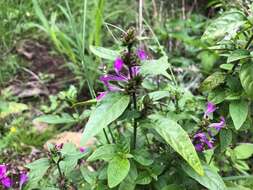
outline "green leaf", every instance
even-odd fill
[[[237,159],[247,159],[253,155],[253,144],[249,143],[242,143],[240,144],[234,148],[234,152],[236,156]]]
[[[24,111],[28,109],[28,106],[25,104],[13,102],[8,102],[0,101],[0,118],[4,118],[12,114],[16,114]]]
[[[86,167],[82,166],[80,169],[83,179],[89,184],[91,185],[95,185],[97,180],[96,177],[97,179],[97,173],[93,171],[91,171]]]
[[[212,23],[208,25],[202,37],[202,40],[210,42],[216,42],[221,40],[225,38],[227,40],[229,40],[235,37],[237,33],[237,30],[243,25],[244,25],[246,19],[245,15],[242,12],[236,11],[235,10],[233,11],[226,12],[215,20],[211,22]]]
[[[238,101],[232,101],[229,105],[229,112],[235,126],[236,130],[240,129],[240,128],[245,121],[247,117],[248,113],[248,102],[244,101],[245,100],[242,100]]]
[[[195,171],[201,175],[205,174],[204,173],[201,163],[193,145],[191,140],[186,132],[187,131],[184,131],[182,127],[174,121],[159,115],[152,115],[151,118],[154,122],[153,123],[154,128],[163,138],[174,150],[182,156]]]
[[[232,64],[224,64],[220,65],[220,68],[226,70],[231,71],[233,69],[234,65]]]
[[[205,165],[203,166],[204,170],[204,174],[205,175],[201,176],[193,170],[189,166],[185,165],[183,165],[183,169],[189,176],[197,181],[202,185],[205,187],[210,190],[225,190],[226,188],[226,187],[221,177],[218,173],[214,171],[207,165]]]
[[[126,178],[120,183],[119,190],[135,190],[136,183],[135,182],[138,176],[137,169],[133,161],[132,163],[131,161],[130,166],[130,170]]]
[[[97,160],[103,160],[107,161],[111,160],[114,156],[116,151],[116,145],[114,144],[106,144],[102,146],[95,150],[95,152],[93,152],[91,156],[86,160],[90,162]]]
[[[166,91],[154,91],[156,92],[152,92],[148,94],[150,99],[154,101],[157,101],[166,97],[170,97],[171,93],[170,95],[170,92]]]
[[[37,17],[39,18],[43,25],[44,28],[45,26],[45,30],[49,30],[50,29],[49,24],[47,19],[43,13],[39,5],[37,0],[32,0],[35,12]]]
[[[229,129],[222,129],[219,134],[220,142],[220,147],[221,151],[225,151],[227,147],[231,144],[232,140],[232,131]]]
[[[217,88],[208,93],[208,101],[209,101],[215,104],[218,104],[224,101],[226,97],[226,93],[223,88]]]
[[[78,121],[72,117],[68,114],[67,113],[63,113],[61,116],[57,115],[43,115],[35,119],[34,121],[39,122],[41,122],[51,124],[62,124],[71,123],[75,123]]]
[[[246,93],[249,97],[249,98],[253,99],[253,63],[251,62],[247,63],[244,63],[241,67],[239,77],[240,75],[240,79],[242,86]]]
[[[136,184],[142,185],[146,185],[150,183],[151,183],[152,179],[150,175],[147,171],[142,171],[144,172],[140,172],[138,175],[137,179],[136,180]]]
[[[167,56],[164,56],[157,60],[150,60],[144,61],[143,65],[141,66],[141,70],[140,72],[144,75],[153,76],[162,75],[168,78],[169,79],[171,79],[171,77],[167,72],[167,70],[170,66],[169,62],[168,64],[168,60]]]
[[[249,58],[250,56],[250,52],[247,50],[243,49],[239,49],[234,51],[228,56],[227,63],[229,63],[234,62],[242,59]]]
[[[29,174],[29,185],[36,184],[41,180],[46,173],[49,167],[50,167],[50,163],[48,159],[46,158],[42,158],[40,159],[35,161],[25,166],[30,169]]]
[[[60,162],[60,167],[62,171],[65,175],[69,175],[74,169],[78,163],[78,160],[84,157],[87,153],[83,153],[78,150],[77,149],[75,145],[71,143],[65,143],[61,151],[62,156],[64,157],[63,161]]]
[[[170,184],[172,185],[168,185],[162,188],[162,190],[184,190],[184,188],[176,184]]]
[[[130,169],[130,163],[128,159],[122,158],[118,156],[117,156],[113,158],[109,163],[107,171],[108,179],[108,184],[110,188],[112,188],[116,186],[123,181],[128,174],[128,173]]]
[[[202,83],[200,87],[200,90],[205,92],[206,91],[210,91],[217,87],[223,83],[224,83],[225,79],[225,77],[226,77],[224,73],[220,72],[216,72],[206,78]]]
[[[150,158],[152,158],[150,154],[147,150],[143,149],[141,150],[135,151],[133,152],[134,160],[135,160],[139,163],[144,166],[148,166],[152,164],[153,162],[154,161]]]
[[[92,113],[86,125],[84,130],[83,135],[81,142],[82,144],[86,143],[89,139],[93,137],[99,133],[108,125],[119,117],[125,110],[128,106],[130,99],[129,95],[126,95],[116,92],[112,93],[110,93],[105,96],[98,104],[96,108]]]
[[[116,51],[101,47],[91,46],[90,47],[90,51],[95,55],[101,58],[114,61],[116,58],[120,56],[120,55],[119,51]]]

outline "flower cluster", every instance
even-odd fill
[[[207,130],[206,132],[202,131],[198,131],[194,136],[193,142],[195,146],[195,149],[200,152],[204,151],[206,149],[211,149],[214,147],[214,143],[215,137],[214,139],[215,134],[213,134],[212,129],[216,129],[215,130],[217,134],[221,129],[225,127],[226,124],[225,119],[223,116],[220,119],[220,121],[216,123],[212,123],[207,126]],[[207,119],[211,118],[212,114],[217,110],[217,108],[213,103],[209,102],[207,104],[206,110],[204,114],[204,118]]]
[[[107,93],[111,91],[111,92],[120,91],[124,91],[124,83],[129,83],[130,80],[138,76],[140,71],[140,67],[138,66],[134,66],[130,67],[125,64],[122,58],[118,57],[114,62],[114,74],[107,74],[100,77],[100,81],[106,86],[107,90],[103,92],[99,92],[97,98],[97,100],[101,100]],[[141,49],[138,49],[136,53],[139,59],[142,60],[146,60],[148,57],[145,51]]]
[[[0,167],[0,181],[2,185],[6,188],[11,188],[13,183],[10,177],[8,177],[8,175],[7,166],[5,164],[1,164]],[[22,172],[20,175],[19,184],[20,188],[21,190],[21,188],[28,180],[28,176],[26,172]]]

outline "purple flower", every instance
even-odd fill
[[[55,147],[58,151],[59,150],[63,148],[64,144],[62,143],[58,144],[56,144]]]
[[[5,186],[6,188],[10,188],[12,185],[11,179],[8,177],[7,176],[7,169],[6,165],[2,165],[4,164],[0,165],[0,181],[4,187]]]
[[[148,57],[146,53],[143,49],[138,49],[137,52],[137,54],[140,60],[146,60]]]
[[[213,123],[208,126],[210,128],[214,128],[219,132],[223,127],[224,129],[224,127],[226,123],[225,124],[225,119],[223,116],[220,118],[220,122],[218,123]]]
[[[21,188],[28,180],[28,176],[27,173],[23,172],[20,174],[20,182],[19,183]]]
[[[79,149],[81,153],[84,153],[86,150],[86,148],[84,147],[80,147]]]
[[[5,177],[1,179],[1,181],[2,185],[6,187],[6,188],[10,188],[12,186],[12,182],[10,178],[9,177]]]
[[[208,138],[205,133],[201,132],[198,133],[194,135],[194,139],[193,141],[195,145],[194,145],[196,150],[200,152],[204,151],[206,146],[207,146],[208,149],[212,149],[213,147],[213,142],[212,138],[210,141]]]
[[[97,102],[98,101],[104,98],[108,92],[109,91],[104,91],[106,92],[98,92],[98,96],[96,98]]]
[[[1,166],[0,164],[0,179],[4,177],[6,175],[7,169],[6,165],[2,164]]]
[[[116,73],[119,74],[120,71],[122,70],[124,62],[123,61],[121,58],[117,58],[114,62],[114,68]]]
[[[100,81],[107,87],[107,91],[101,92],[99,94],[96,99],[99,101],[100,100],[110,91],[112,92],[119,91],[123,91],[121,82],[122,83],[126,83],[131,79],[129,69],[125,66],[124,68],[124,63],[122,59],[121,58],[117,58],[114,62],[114,66],[115,74],[107,74],[100,77]],[[135,77],[139,74],[140,70],[141,69],[137,66],[133,66],[135,67],[131,67],[132,76]],[[123,68],[126,71],[124,72],[123,73]]]
[[[204,118],[206,118],[218,108],[215,106],[216,105],[211,102],[208,102],[207,105],[206,110],[204,114]]]

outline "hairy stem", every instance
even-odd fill
[[[137,148],[136,147],[137,131],[137,122],[135,118],[133,120],[134,123],[133,128],[134,126],[133,137],[133,149]],[[132,97],[133,109],[137,111],[137,100],[135,91],[132,92]],[[133,75],[131,67],[129,67],[129,72],[131,80],[133,77]]]
[[[137,122],[135,117],[133,120],[133,130],[134,128],[133,133],[133,149],[137,148],[136,147],[137,131]],[[132,96],[132,100],[133,108],[136,112],[137,110],[137,99],[135,89],[133,89]],[[129,71],[130,79],[134,78],[133,77],[133,75],[131,63],[128,63],[129,67],[128,67],[129,69]],[[128,47],[129,61],[131,57],[131,49],[132,45],[130,44]]]

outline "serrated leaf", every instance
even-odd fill
[[[200,87],[200,90],[205,92],[206,91],[210,91],[217,87],[223,83],[224,83],[225,79],[225,77],[226,77],[224,73],[220,72],[216,72],[206,78],[202,83]]]
[[[116,186],[123,181],[128,174],[128,173],[130,169],[130,163],[128,159],[122,158],[118,156],[117,156],[113,158],[109,163],[107,171],[108,179],[108,185],[111,189],[112,188]]]
[[[219,174],[211,169],[208,165],[205,165],[203,166],[204,170],[204,174],[205,175],[201,176],[193,170],[189,166],[185,165],[183,165],[183,169],[190,177],[194,179],[198,182],[205,187],[210,190],[225,190],[226,188],[224,182]]]
[[[247,63],[244,63],[241,67],[239,77],[240,75],[240,79],[242,86],[246,93],[249,97],[249,98],[253,99],[253,63],[251,62]]]
[[[233,11],[226,12],[222,15],[213,21],[209,24],[204,33],[202,37],[202,40],[210,42],[216,42],[221,40],[225,38],[225,40],[229,40],[235,37],[238,29],[246,22],[246,18],[244,14],[241,12],[233,10]]]
[[[242,59],[249,58],[250,56],[250,52],[247,50],[243,49],[239,49],[234,51],[228,56],[227,63],[229,63],[234,62]]]
[[[247,159],[253,155],[253,144],[249,143],[242,143],[240,144],[234,148],[234,152],[236,156],[237,159]]]
[[[114,61],[116,58],[120,56],[120,55],[119,51],[116,51],[112,50],[102,47],[90,46],[90,51],[95,55],[101,58]]]
[[[239,100],[241,101],[232,101],[229,105],[229,112],[235,126],[236,130],[240,129],[240,128],[247,118],[248,114],[248,102],[243,100]]]
[[[159,115],[152,115],[151,118],[154,122],[152,123],[154,128],[163,138],[173,149],[185,159],[188,163],[198,174],[203,175],[204,173],[200,160],[196,152],[191,140],[186,132],[181,126],[174,121]]]
[[[59,124],[74,123],[78,121],[69,115],[69,114],[66,113],[61,115],[43,115],[35,119],[34,121],[39,122],[51,124]]]
[[[92,154],[87,160],[88,161],[103,160],[108,161],[114,157],[116,149],[116,145],[114,144],[106,144],[102,146],[95,150]]]
[[[89,139],[93,137],[99,133],[108,125],[122,115],[122,114],[128,106],[130,99],[129,95],[126,95],[118,92],[114,92],[106,95],[99,103],[96,108],[92,113],[86,125],[84,130],[83,135],[81,142],[81,144],[85,144]]]
[[[168,78],[169,79],[171,79],[171,76],[167,73],[167,69],[171,66],[170,65],[168,62],[168,58],[165,56],[164,56],[157,60],[148,60],[144,61],[143,66],[142,64],[140,73],[144,75],[153,76],[162,75]]]
[[[46,158],[43,158],[39,159],[31,163],[26,165],[26,167],[30,169],[29,174],[29,185],[36,184],[41,180],[46,173],[49,167],[50,167],[50,163],[48,159]]]

